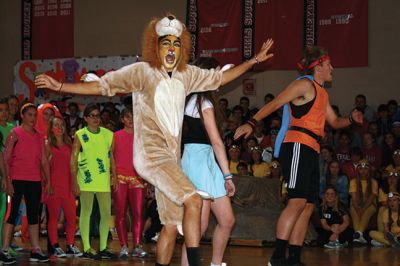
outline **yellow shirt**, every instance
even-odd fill
[[[263,162],[259,164],[254,164],[250,166],[249,167],[249,172],[252,172],[254,177],[265,177],[270,175],[271,173],[270,169],[270,165],[268,163],[264,162]]]
[[[237,166],[239,163],[240,162],[235,162],[229,161],[229,167],[230,173],[234,174],[238,174],[237,167]]]
[[[357,179],[352,179],[350,182],[349,189],[349,193],[356,193],[357,191]],[[378,184],[376,180],[372,178],[371,181],[372,189],[372,193],[377,196],[378,196]],[[367,191],[367,180],[361,180],[361,184],[363,195],[365,195]]]
[[[388,173],[393,172],[400,171],[400,166],[395,167],[393,166],[395,165],[392,164],[388,165],[385,169]]]
[[[396,211],[392,211],[392,220],[393,222],[391,226],[391,232],[396,235],[399,234],[400,234],[400,226],[397,225],[398,216],[398,212]],[[389,222],[389,210],[387,207],[383,212],[383,222],[384,224],[388,224]]]

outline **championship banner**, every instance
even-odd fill
[[[74,56],[74,29],[73,6],[73,0],[22,0],[22,59],[26,60],[33,59],[65,58]]]
[[[291,70],[296,69],[296,64],[301,59],[303,46],[304,16],[304,0],[257,0],[255,6],[255,43],[254,52],[259,51],[263,43],[269,38],[274,39],[274,45],[271,50],[274,55],[271,59],[254,67],[255,70],[263,70],[267,69],[276,70]]]
[[[78,103],[99,102],[104,102],[105,97],[85,96],[80,96],[61,94],[49,90],[37,89],[34,84],[34,77],[41,73],[45,73],[60,81],[68,83],[80,81],[81,76],[89,72],[95,72],[97,76],[102,76],[107,72],[118,69],[124,66],[140,61],[139,56],[116,56],[112,57],[71,58],[48,60],[26,60],[18,62],[14,68],[14,92],[20,100],[26,99],[35,104],[39,104],[53,100],[59,100],[66,97]]]
[[[368,0],[349,0],[343,1],[317,0],[317,45],[328,49],[334,67],[364,67],[368,66]]]
[[[195,57],[215,57],[222,64],[232,63],[236,65],[242,63],[242,1],[222,0],[217,1],[213,0],[188,0],[188,28],[192,35],[192,40],[194,41]]]

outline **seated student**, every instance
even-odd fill
[[[328,185],[325,189],[323,198],[322,203],[319,208],[319,214],[322,227],[322,230],[319,235],[317,241],[319,245],[324,245],[324,247],[333,249],[340,248],[346,246],[348,242],[351,242],[353,233],[351,228],[349,227],[350,223],[350,218],[348,212],[346,208],[339,200],[335,187]]]
[[[388,172],[400,171],[400,149],[396,149],[393,153],[392,160],[393,158],[393,163],[390,164],[384,169]],[[381,177],[384,178],[385,176]]]
[[[237,167],[240,161],[239,162],[240,152],[240,146],[236,145],[231,145],[228,150],[228,159],[229,169],[232,174],[238,174],[237,169]]]
[[[348,179],[346,176],[341,173],[339,162],[337,160],[333,160],[329,162],[328,167],[328,171],[326,175],[327,176],[321,176],[320,179],[320,198],[323,199],[325,195],[324,194],[326,188],[330,185],[334,187],[339,197],[339,200],[346,206],[348,206],[348,196],[349,192]]]
[[[278,178],[280,181],[281,186],[280,187],[280,201],[284,203],[286,202],[287,198],[287,189],[285,185],[284,178],[282,174],[282,172],[280,164],[277,160],[273,160],[271,163],[270,168],[271,166],[271,173],[270,178]]]
[[[248,176],[249,174],[248,167],[247,163],[243,162],[239,162],[237,165],[236,169],[237,175],[244,176]]]
[[[261,178],[269,176],[271,173],[270,169],[270,165],[267,163],[262,161],[262,157],[261,156],[262,152],[262,148],[258,146],[255,146],[251,148],[251,163],[249,166],[249,172],[255,177],[259,177]]]
[[[370,235],[372,239],[371,244],[377,247],[389,246],[396,247],[400,247],[400,223],[399,208],[399,204],[400,194],[397,192],[388,192],[388,205],[385,209],[383,213],[383,217],[384,231],[370,231],[369,235]]]
[[[378,194],[378,184],[376,180],[371,177],[370,166],[367,160],[361,160],[357,168],[357,172],[358,174],[357,178],[350,181],[349,192],[351,196],[351,204],[350,211],[351,217],[353,221],[353,227],[355,231],[354,241],[365,244],[367,242],[363,236],[363,234],[367,228],[371,217],[375,214],[376,210],[376,198]]]
[[[400,192],[400,181],[399,183],[400,172],[396,171],[393,171],[386,174],[387,177],[384,180],[380,188],[379,187],[378,201],[380,208],[379,208],[377,220],[378,230],[379,231],[383,232],[384,230],[383,219],[383,212],[387,207],[388,193],[391,192]]]

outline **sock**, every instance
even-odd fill
[[[277,239],[276,240],[276,247],[274,252],[272,256],[272,259],[285,259],[286,253],[286,249],[288,242],[287,240]]]
[[[200,266],[200,248],[198,247],[186,247],[187,254],[188,260],[190,266]]]
[[[297,245],[289,245],[289,253],[288,262],[287,260],[288,265],[295,264],[300,262],[300,258],[301,250],[302,247]]]
[[[156,266],[169,266],[169,264],[161,264],[156,262],[155,265]]]

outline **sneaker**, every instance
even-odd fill
[[[400,244],[395,237],[391,232],[387,232],[385,235],[386,239],[387,239],[391,246],[392,247],[396,247],[394,248],[400,247]]]
[[[74,245],[67,245],[66,256],[69,257],[81,257],[83,255],[81,251]]]
[[[99,255],[96,252],[96,251],[91,248],[87,250],[88,251],[83,252],[82,257],[80,258],[90,260],[95,260],[99,259]]]
[[[120,257],[120,258],[125,260],[129,258],[129,252],[128,247],[124,245],[121,249],[119,257]]]
[[[268,266],[287,266],[286,261],[286,259],[274,259],[272,257],[268,263]]]
[[[342,244],[337,240],[335,241],[330,241],[324,245],[325,248],[332,249],[336,249],[343,248],[343,244]]]
[[[58,258],[64,258],[66,257],[66,253],[63,251],[61,247],[57,246],[58,247],[54,247],[54,250],[53,255]]]
[[[12,264],[16,263],[16,259],[13,257],[9,255],[7,251],[0,250],[0,263],[6,265]]]
[[[132,255],[133,257],[137,257],[142,258],[147,256],[147,252],[143,250],[142,246],[140,245],[141,246],[137,246],[133,251]]]
[[[107,248],[103,250],[98,253],[98,254],[101,260],[102,259],[117,259],[117,256],[116,255],[112,253],[107,249]]]
[[[14,250],[17,251],[23,251],[23,248],[19,246],[14,243],[11,243],[10,247]]]
[[[21,237],[22,236],[22,232],[20,231],[18,231],[14,233],[14,237]]]
[[[361,232],[356,232],[354,235],[354,240],[352,241],[359,243],[364,244],[368,243],[367,242],[363,236],[363,233]]]
[[[382,247],[386,246],[382,243],[373,239],[372,241],[371,239],[371,245],[374,247]]]
[[[31,255],[29,260],[31,261],[29,262],[47,262],[49,261],[49,257],[43,254],[43,253],[40,249],[36,249],[36,250],[31,252]]]
[[[161,233],[157,232],[154,237],[151,238],[152,241],[157,242],[159,238],[160,234]]]
[[[13,257],[15,258],[19,256],[18,252],[14,250],[14,249],[10,247],[8,250],[8,254]]]

